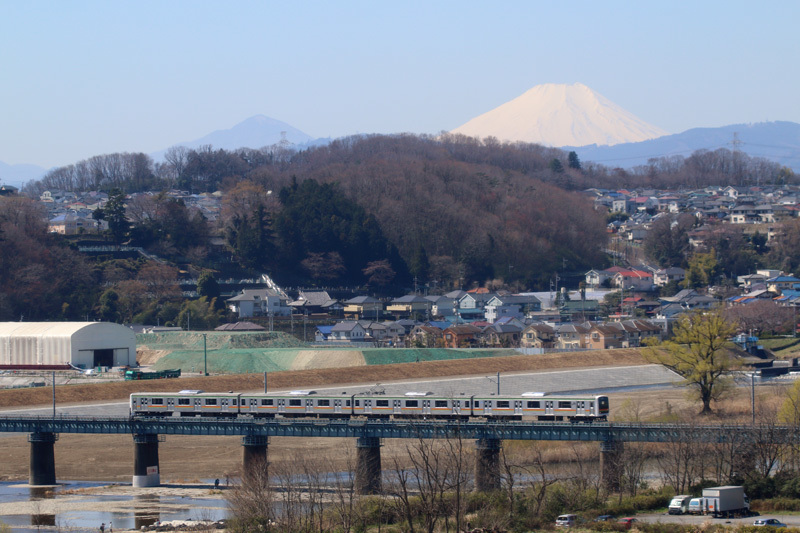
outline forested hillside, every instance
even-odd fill
[[[459,136],[372,135],[346,138],[298,153],[277,146],[233,151],[174,147],[167,151],[164,162],[155,163],[145,154],[107,154],[56,169],[23,191],[33,197],[45,190],[80,191],[101,190],[112,194],[104,213],[95,214],[109,223],[108,241],[140,246],[196,274],[203,270],[221,272],[234,267],[249,273],[267,272],[283,285],[349,285],[396,296],[415,282],[444,290],[490,283],[518,290],[547,288],[556,270],[577,272],[604,264],[605,223],[582,190],[588,188],[682,187],[732,183],[774,183],[794,180],[796,176],[774,164],[724,150],[697,153],[688,158],[663,158],[630,172],[580,162],[575,154],[537,145],[480,140]],[[103,308],[110,317],[123,308],[128,315],[148,311],[139,288],[155,270],[142,263],[82,265],[83,257],[70,253],[46,235],[42,220],[23,226],[17,221],[35,206],[3,200],[0,212],[4,250],[0,311],[11,318],[36,301],[32,314],[50,316],[56,308],[61,316],[75,318]],[[213,222],[172,194],[163,193],[172,189],[195,193],[222,191],[222,206]],[[35,291],[55,262],[67,266],[54,274],[46,291]],[[100,289],[72,295],[75,287],[104,287],[102,303]],[[223,237],[224,249],[212,244],[214,237]]]

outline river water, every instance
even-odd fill
[[[177,520],[219,520],[227,517],[227,503],[223,495],[212,493],[213,479],[208,482],[209,490],[202,490],[203,497],[179,495],[180,490],[172,491],[155,488],[151,494],[143,489],[137,489],[135,494],[126,494],[127,487],[111,483],[75,481],[64,482],[53,488],[34,488],[19,482],[0,482],[0,521],[10,526],[14,532],[62,531],[99,531],[100,524],[105,524],[106,533],[112,528],[120,530],[132,530],[162,522]],[[102,488],[111,486],[110,492]]]

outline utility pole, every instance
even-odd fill
[[[208,376],[207,365],[207,334],[203,332],[204,346],[204,376]]]

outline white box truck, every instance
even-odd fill
[[[742,486],[723,486],[707,488],[703,490],[702,501],[703,514],[708,514],[712,515],[716,518],[721,517],[750,516],[750,504]]]
[[[688,509],[690,501],[693,498],[689,495],[678,495],[673,497],[668,507],[668,514],[675,514],[679,515],[688,513],[690,509]]]

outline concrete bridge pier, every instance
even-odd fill
[[[242,473],[242,478],[249,478],[252,480],[258,480],[263,472],[263,481],[267,483],[268,477],[268,453],[269,437],[256,435],[247,435],[242,437],[243,454]]]
[[[483,438],[476,441],[475,490],[481,492],[487,492],[499,490],[501,486],[500,480],[499,457],[502,446],[502,440],[494,438]]]
[[[357,450],[357,459],[355,478],[355,492],[362,495],[379,494],[382,488],[382,473],[380,449],[381,447],[381,439],[377,437],[359,437],[356,444]]]
[[[37,432],[29,435],[28,440],[31,444],[30,451],[29,476],[29,484],[34,486],[41,485],[56,485],[54,450],[54,444],[58,439],[58,434],[47,432]]]
[[[159,435],[155,434],[133,434],[134,446],[134,473],[132,481],[132,487],[152,487],[160,485],[160,476],[158,450]]]
[[[619,492],[621,485],[621,479],[623,472],[623,459],[624,443],[619,441],[600,441],[600,454],[601,482],[606,489],[611,492]]]

